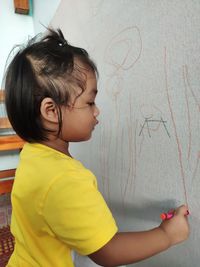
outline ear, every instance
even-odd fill
[[[47,97],[43,99],[41,103],[40,109],[41,115],[43,119],[49,122],[56,123],[58,123],[58,114],[57,107],[55,103],[52,98]]]

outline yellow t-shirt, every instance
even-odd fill
[[[71,256],[71,250],[74,250],[83,255],[87,255],[96,251],[106,244],[114,235],[117,231],[117,227],[111,213],[106,204],[101,194],[98,190],[95,176],[78,161],[44,145],[26,143],[20,155],[20,162],[16,172],[16,176],[12,192],[12,202],[13,210],[11,224],[11,230],[15,238],[15,248],[7,266],[12,267],[74,267]]]

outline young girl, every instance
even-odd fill
[[[71,249],[83,255],[87,255],[96,263],[103,266],[116,266],[133,263],[147,258],[185,240],[190,233],[186,216],[187,206],[182,206],[175,210],[173,218],[164,221],[156,228],[141,232],[118,232],[115,221],[102,196],[98,190],[95,176],[78,161],[71,156],[69,150],[69,142],[77,142],[89,140],[98,121],[99,110],[95,103],[95,99],[97,92],[97,69],[85,50],[71,45],[65,40],[61,30],[54,30],[50,29],[45,37],[39,41],[31,40],[28,45],[17,53],[8,67],[6,75],[5,87],[6,93],[6,106],[9,119],[14,129],[20,137],[27,141],[20,155],[20,159],[12,192],[12,204],[13,208],[11,230],[15,238],[15,248],[7,267],[37,267],[72,267]]]

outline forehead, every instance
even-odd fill
[[[83,96],[88,95],[96,95],[97,91],[97,76],[94,70],[88,65],[75,58],[74,62],[75,66],[75,75],[78,75],[80,79],[81,79],[84,81],[85,85],[84,91],[82,92],[80,96],[83,95]]]
[[[84,72],[86,76],[86,87],[83,93],[84,94],[90,95],[94,95],[94,97],[97,93],[97,80],[96,75],[93,70],[89,69],[91,70],[84,71]]]

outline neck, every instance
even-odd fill
[[[62,153],[71,157],[72,157],[69,152],[69,144],[68,142],[64,142],[64,141],[60,139],[55,139],[57,140],[52,140],[42,141],[41,143],[54,149]]]

